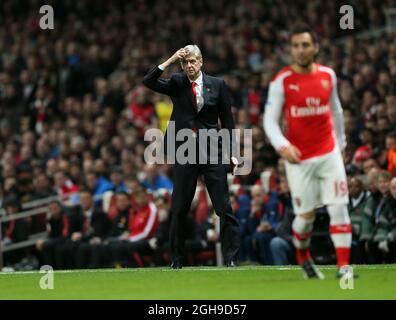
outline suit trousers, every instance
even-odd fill
[[[171,215],[170,238],[170,246],[171,256],[173,261],[182,262],[185,256],[185,242],[186,236],[185,231],[186,219],[195,193],[198,176],[202,174],[215,211],[220,218],[220,237],[223,255],[225,263],[236,259],[240,245],[239,230],[239,224],[232,210],[230,200],[227,179],[227,167],[223,164],[180,164],[176,163],[173,168],[174,186],[172,196]]]

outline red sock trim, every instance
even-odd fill
[[[296,232],[293,229],[292,233],[295,238],[300,241],[304,241],[309,239],[312,235],[312,231],[304,234],[300,234]]]
[[[329,229],[330,234],[350,233],[352,232],[351,224],[341,224],[339,225],[331,225]]]

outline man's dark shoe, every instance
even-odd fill
[[[312,260],[306,260],[302,266],[302,269],[304,276],[305,279],[324,279],[324,276],[315,265]]]
[[[232,260],[226,263],[226,267],[228,267],[232,268],[237,267],[237,265],[235,261]]]
[[[177,261],[173,261],[170,266],[171,269],[182,269],[182,265],[181,263]]]

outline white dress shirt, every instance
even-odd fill
[[[198,112],[201,110],[204,104],[203,93],[203,75],[201,71],[197,79],[194,81],[196,84],[195,88],[196,90]],[[194,82],[190,80],[190,83]]]

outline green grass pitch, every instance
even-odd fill
[[[360,278],[354,280],[353,289],[345,290],[340,288],[339,281],[335,276],[335,266],[319,266],[327,278],[324,280],[304,280],[299,268],[295,266],[289,267],[243,266],[237,268],[205,267],[186,267],[180,270],[171,270],[167,268],[115,269],[54,271],[54,290],[42,290],[39,285],[40,279],[43,275],[38,272],[0,273],[0,299],[115,299],[154,300],[217,299],[225,300],[242,299],[378,299],[396,299],[396,265],[354,266],[354,272],[358,274]]]

